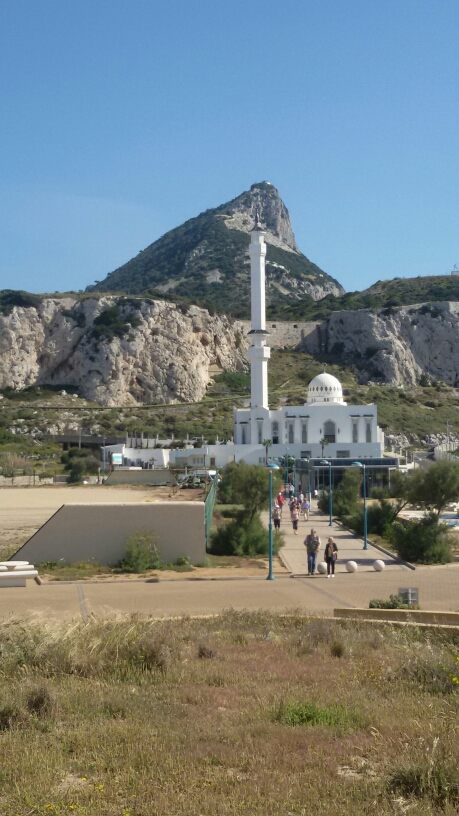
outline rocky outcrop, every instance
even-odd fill
[[[249,233],[253,229],[257,210],[267,245],[266,269],[267,283],[267,299],[274,309],[280,294],[296,300],[312,298],[318,300],[329,294],[340,296],[345,292],[340,284],[300,252],[295,239],[288,211],[276,188],[268,182],[259,182],[231,201],[204,212],[165,234],[133,258],[86,290],[90,292],[141,294],[173,291],[175,295],[208,307],[223,307],[237,317],[246,318],[250,315],[250,286]]]
[[[422,374],[431,379],[439,378],[453,385],[459,385],[459,302],[439,302],[396,308],[389,308],[378,311],[364,310],[332,313],[323,326],[327,350],[349,361],[353,361],[362,374],[361,381],[378,380],[400,386],[416,386]]]
[[[293,231],[288,210],[275,187],[268,182],[253,184],[249,191],[242,194],[224,206],[227,214],[222,215],[228,229],[234,229],[248,233],[252,230],[255,224],[255,214],[258,209],[260,221],[266,231],[265,242],[283,249],[300,254]]]
[[[15,307],[9,315],[0,316],[0,388],[11,387],[21,389],[34,384],[66,384],[78,386],[81,396],[107,406],[149,403],[193,402],[202,400],[210,379],[209,366],[215,365],[226,370],[243,371],[247,366],[246,352],[247,342],[243,328],[221,316],[210,316],[207,311],[194,306],[181,309],[172,303],[144,299],[124,301],[116,297],[89,298],[79,302],[74,299],[45,299],[35,308]],[[119,315],[111,324],[98,321],[100,315],[115,306]]]

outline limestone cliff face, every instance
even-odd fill
[[[120,303],[120,314],[125,330],[123,336],[110,339],[94,337],[95,320],[103,312],[118,302],[119,298],[87,298],[81,302],[71,299],[44,299],[37,309],[15,307],[9,316],[0,316],[0,388],[11,387],[19,389],[35,384],[69,384],[79,386],[81,396],[107,406],[148,403],[194,402],[203,399],[210,377],[209,367],[213,364],[227,370],[243,371],[247,366],[246,354],[247,340],[242,327],[219,316],[213,317],[205,310],[190,305],[185,315],[174,303],[148,300]],[[129,320],[138,325],[129,328]]]
[[[415,386],[423,372],[432,378],[439,378],[456,386],[459,381],[459,302],[438,302],[377,311],[365,310],[333,313],[324,324],[327,350],[352,360],[363,373],[362,381],[379,379],[394,385]]]

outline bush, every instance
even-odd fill
[[[357,512],[362,478],[360,470],[348,468],[345,472],[343,479],[333,493],[333,514],[340,519],[345,519]],[[326,489],[319,494],[318,507],[323,514],[328,514],[329,510],[329,494]]]
[[[345,730],[354,728],[362,725],[361,719],[356,715],[343,706],[338,704],[333,704],[326,706],[320,706],[313,702],[293,702],[287,704],[281,703],[274,717],[275,721],[292,726],[317,725]]]
[[[130,536],[127,540],[124,558],[120,561],[119,566],[123,571],[133,573],[143,573],[162,566],[162,562],[158,551],[154,542],[156,537],[152,531],[141,531]]]
[[[437,515],[429,515],[419,520],[411,520],[404,524],[395,520],[390,527],[390,538],[395,550],[400,557],[408,561],[412,561],[424,564],[443,564],[448,563],[452,560],[450,535],[448,525],[438,521]]]
[[[381,536],[385,534],[387,526],[393,523],[395,511],[391,503],[382,499],[379,504],[367,506],[367,530],[369,534],[375,534]],[[351,518],[349,525],[355,530],[358,535],[363,535],[363,508],[360,508]]]
[[[408,609],[419,608],[419,606],[411,605],[403,602],[402,596],[391,594],[389,600],[382,600],[376,599],[370,600],[369,608],[380,609]]]
[[[110,343],[115,337],[122,338],[129,334],[132,328],[137,328],[141,322],[139,318],[130,316],[124,316],[118,304],[105,308],[94,320],[93,326],[90,336],[98,341],[103,338]]]
[[[251,521],[247,523],[243,511],[239,511],[235,519],[213,533],[209,550],[212,555],[231,555],[246,556],[267,555],[269,546],[268,531],[263,525],[259,515],[255,515]],[[276,554],[283,545],[283,540],[280,534],[275,530],[273,540],[273,549]]]

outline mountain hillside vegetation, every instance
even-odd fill
[[[319,301],[293,301],[286,299],[280,294],[274,303],[268,304],[267,317],[288,320],[323,320],[335,311],[352,311],[364,309],[392,309],[398,306],[405,306],[433,301],[459,301],[459,275],[440,275],[438,276],[421,276],[410,278],[397,278],[381,281],[362,291],[348,292],[340,296],[330,293]]]
[[[252,185],[248,192],[216,208],[208,210],[167,233],[125,264],[109,274],[105,279],[86,289],[91,292],[162,295],[182,298],[206,308],[217,309],[238,318],[250,317],[250,283],[249,234],[255,223],[255,213],[258,209],[261,225],[266,232],[267,252],[267,302],[275,305],[279,298],[288,302],[313,302],[330,293],[340,296],[344,291],[340,284],[328,275],[299,251],[293,234],[288,211],[275,188],[267,182]]]

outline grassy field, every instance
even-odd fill
[[[92,816],[203,816],[247,814],[352,816],[402,814],[453,814],[458,812],[459,690],[447,675],[458,665],[451,654],[459,649],[459,633],[323,620],[303,617],[228,612],[218,617],[199,620],[154,621],[135,617],[67,623],[35,618],[4,623],[0,631],[0,813],[5,814],[86,814]]]

